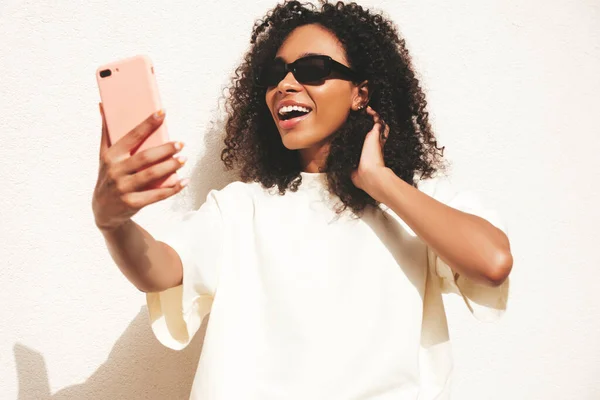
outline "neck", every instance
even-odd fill
[[[301,168],[303,172],[314,173],[318,173],[322,172],[325,168],[325,164],[329,150],[330,143],[324,143],[309,148],[299,149],[299,156],[301,164]]]

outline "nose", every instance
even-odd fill
[[[293,75],[291,71],[287,73],[287,75],[278,83],[277,87],[278,91],[282,93],[286,92],[295,91],[299,91],[303,88],[302,87],[297,81]]]

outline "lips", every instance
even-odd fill
[[[301,103],[291,99],[286,99],[288,100],[283,100],[276,104],[275,109],[275,116],[278,126],[282,129],[287,130],[291,129],[295,127],[301,122],[307,118],[313,111],[312,107],[308,106],[307,104]],[[279,114],[280,110],[284,107],[290,107],[288,106],[304,108],[309,110],[309,112],[303,115],[293,118],[283,120]]]
[[[285,120],[281,120],[278,116],[277,118],[278,124],[281,129],[287,130],[291,129],[295,127],[300,123],[311,115],[312,111],[308,113],[301,116]]]

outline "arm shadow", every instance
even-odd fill
[[[116,342],[105,362],[83,383],[63,388],[53,394],[51,393],[47,369],[43,355],[21,343],[15,343],[14,350],[18,379],[18,400],[133,399],[157,400],[172,399],[188,399],[199,359],[210,314],[205,319],[192,341],[184,350],[176,351],[166,348],[157,341],[150,327],[147,309],[145,305]],[[220,157],[224,146],[225,120],[219,117],[216,109],[203,137],[205,150],[191,170],[188,196],[175,196],[173,207],[177,212],[200,208],[211,188],[219,189],[236,180],[238,175],[236,170],[226,171]]]
[[[15,343],[14,350],[19,385],[18,400],[128,399],[144,399],[153,400],[176,399],[188,399],[201,352],[207,325],[210,315],[203,321],[202,325],[190,344],[182,351],[175,351],[162,346],[156,339],[150,328],[147,309],[145,305],[117,341],[111,351],[106,361],[83,383],[60,389],[56,394],[51,394],[46,365],[42,354],[24,345]]]
[[[190,155],[190,160],[193,159],[199,160],[193,166],[189,175],[190,181],[187,190],[182,192],[183,196],[178,195],[173,198],[173,210],[180,212],[184,212],[192,209],[196,210],[204,203],[209,192],[213,189],[220,190],[229,184],[239,179],[239,170],[237,166],[228,172],[221,158],[221,152],[225,147],[224,143],[225,133],[225,119],[219,116],[218,111],[213,111],[213,118],[209,124],[203,137],[205,151],[200,155]]]

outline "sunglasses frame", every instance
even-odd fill
[[[259,81],[259,77],[264,67],[260,66],[256,67],[254,71],[254,78],[253,80],[256,86],[265,88],[270,87],[277,86],[281,80],[285,78],[290,71],[293,74],[295,79],[302,84],[307,84],[311,82],[301,82],[296,75],[298,63],[308,59],[317,59],[324,60],[325,70],[329,72],[321,79],[325,79],[330,76],[333,71],[336,71],[345,76],[354,82],[360,81],[361,79],[358,73],[352,69],[340,63],[326,55],[310,55],[300,58],[291,63],[285,63],[280,59],[276,59],[271,63],[281,62],[284,67],[284,73],[275,85],[262,85]]]

